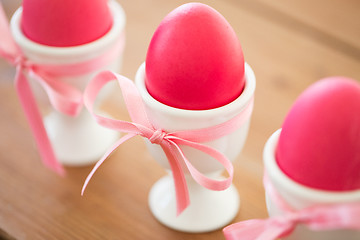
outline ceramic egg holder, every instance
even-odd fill
[[[169,171],[169,175],[162,178],[155,183],[151,189],[148,200],[151,211],[157,220],[163,224],[173,229],[186,232],[206,232],[218,229],[230,222],[236,215],[239,209],[240,201],[236,188],[232,185],[227,189],[223,191],[212,191],[205,188],[196,183],[187,170],[183,167],[190,197],[190,205],[178,216],[176,216],[176,202],[174,185],[168,161],[161,148],[157,145],[147,142],[148,148],[151,154],[161,166]],[[244,91],[236,100],[222,107],[208,110],[186,110],[170,107],[154,99],[148,92],[145,85],[145,65],[143,64],[138,70],[135,81],[144,102],[148,116],[150,121],[156,129],[162,129],[168,132],[183,130],[188,130],[204,128],[216,125],[229,120],[243,111],[253,98],[255,89],[255,76],[250,66],[246,64],[245,68],[246,84]],[[241,127],[234,132],[217,140],[206,143],[205,144],[218,150],[223,153],[232,161],[238,156],[245,142],[248,133],[250,118]],[[221,173],[224,169],[220,164],[210,157],[199,151],[182,146],[182,149],[189,160],[200,172],[214,179],[221,179]]]
[[[94,162],[103,155],[106,150],[118,137],[117,133],[98,125],[84,108],[77,117],[71,117],[52,109],[48,115],[44,117],[44,124],[58,161],[65,165],[74,166],[78,166],[90,164]],[[14,39],[26,57],[33,62],[39,64],[76,64],[96,57],[114,48],[124,36],[125,15],[120,5],[114,1],[109,1],[109,7],[113,16],[113,24],[109,32],[100,38],[90,43],[72,47],[54,47],[39,44],[31,40],[24,35],[21,29],[20,24],[22,8],[17,9],[11,21],[11,29]],[[118,71],[122,62],[122,50],[120,49],[117,57],[105,66],[82,75],[67,77],[62,77],[58,79],[83,91],[89,80],[98,72],[105,69],[109,70]],[[28,76],[35,94],[44,106],[45,95],[38,85]]]
[[[277,164],[275,157],[275,153],[279,137],[281,130],[278,130],[270,137],[265,146],[264,153],[264,159],[265,171],[267,172],[269,180],[279,194],[286,202],[289,206],[296,210],[303,209],[318,204],[330,204],[347,203],[360,202],[360,190],[340,192],[319,190],[301,185],[286,176],[281,170]],[[339,230],[317,231],[311,230],[305,226],[300,224],[296,228],[291,234],[283,239],[296,240],[300,240],[304,239],[309,240],[335,240],[339,239],[354,240],[360,239],[360,231],[343,229]],[[271,217],[280,215],[284,213],[271,199],[268,192],[266,192],[266,202],[270,218]]]

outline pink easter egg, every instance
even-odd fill
[[[244,59],[242,49],[236,34],[230,25],[220,13],[205,4],[197,3],[188,3],[177,8],[168,14],[162,21],[156,30],[151,40],[146,57],[146,78],[145,82],[148,92],[158,101],[170,106],[183,109],[202,110],[220,107],[229,103],[236,99],[242,92],[245,84],[244,75]]]
[[[292,179],[297,182],[312,188],[334,191],[344,191],[360,189],[360,85],[358,81],[343,77],[331,77],[319,81],[313,84],[301,94],[292,107],[283,124],[277,148],[276,156],[277,162],[282,171]]]
[[[75,46],[88,43],[101,37],[108,32],[112,25],[112,17],[106,0],[23,0],[22,6],[23,8],[21,24],[21,28],[26,37],[35,42],[45,45],[59,47],[64,47]]]

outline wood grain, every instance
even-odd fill
[[[0,239],[160,239],[225,239],[220,231],[202,234],[187,234],[168,229],[155,220],[148,209],[147,202],[148,192],[154,182],[165,174],[164,170],[155,162],[147,151],[141,138],[136,138],[121,146],[96,173],[87,190],[84,197],[80,196],[81,186],[92,167],[67,168],[68,174],[63,178],[57,176],[42,166],[13,87],[14,69],[1,59],[0,61]],[[360,39],[359,16],[360,2],[353,0],[339,1],[311,1],[291,0],[287,1],[239,0],[209,1],[203,1],[218,10],[232,25],[242,44],[246,60],[254,69],[257,79],[256,100],[249,135],[243,151],[235,163],[235,175],[234,182],[241,195],[241,209],[234,221],[256,218],[263,218],[267,216],[261,179],[263,174],[262,149],[268,137],[279,127],[296,97],[310,84],[326,76],[343,75],[360,80]],[[127,13],[127,24],[126,28],[127,42],[122,73],[132,79],[138,67],[145,59],[147,47],[153,33],[163,17],[173,9],[186,1],[145,0],[119,1]],[[125,117],[117,95],[111,96],[106,107],[116,116]],[[20,4],[19,0],[1,0],[9,17]]]

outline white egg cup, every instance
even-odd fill
[[[180,231],[196,233],[216,230],[228,224],[237,214],[240,204],[240,199],[236,188],[232,185],[227,189],[223,191],[212,191],[205,188],[196,183],[187,170],[183,167],[189,191],[190,201],[190,206],[186,209],[178,216],[176,216],[176,202],[174,185],[168,161],[160,146],[152,144],[147,140],[147,145],[151,154],[161,166],[168,170],[170,174],[157,181],[153,186],[149,194],[149,202],[150,210],[158,221],[171,228]],[[148,92],[145,85],[145,64],[142,64],[137,73],[135,82],[143,99],[149,119],[155,128],[164,130],[168,132],[183,130],[190,130],[204,128],[216,125],[229,120],[241,113],[254,97],[255,87],[256,83],[255,76],[250,66],[246,63],[245,70],[246,82],[244,91],[236,100],[224,106],[218,108],[207,110],[187,110],[170,107],[154,99]],[[250,117],[241,127],[231,134],[210,142],[203,143],[220,151],[232,161],[237,157],[242,149],[246,139],[250,122]],[[207,155],[201,152],[185,146],[180,146],[189,160],[200,172],[214,179],[221,179],[221,173],[224,169],[222,165]]]
[[[49,115],[45,116],[44,123],[58,161],[65,165],[72,166],[79,166],[91,164],[97,161],[105,152],[119,137],[117,132],[98,125],[88,112],[84,108],[77,117],[70,117],[52,109]],[[80,63],[97,57],[114,48],[124,36],[125,20],[125,13],[119,4],[115,1],[111,0],[108,4],[113,16],[113,24],[110,30],[102,37],[90,43],[72,47],[52,47],[36,43],[25,36],[21,30],[20,23],[22,12],[21,6],[14,14],[11,21],[11,29],[14,39],[28,59],[37,64],[55,64],[53,65]],[[86,74],[75,76],[60,77],[59,80],[75,87],[83,92],[88,82],[100,71],[105,70],[119,71],[122,64],[122,49],[120,49],[117,57],[106,65],[100,68],[94,69]],[[41,103],[48,102],[47,97],[40,87],[34,80],[29,77],[31,85],[37,98]],[[112,86],[107,86],[105,94],[110,92]]]
[[[278,140],[281,130],[278,130],[270,137],[265,146],[264,151],[264,160],[265,170],[268,174],[269,180],[279,194],[289,206],[296,210],[298,210],[318,204],[332,204],[341,203],[360,202],[360,190],[340,192],[327,191],[319,190],[302,185],[294,181],[282,172],[276,161],[275,156]],[[353,240],[360,240],[360,231],[350,230],[313,231],[305,226],[300,224],[296,228],[291,234],[283,239],[292,240],[336,240],[340,239]],[[266,202],[270,218],[271,217],[283,214],[283,212],[271,199],[268,193],[266,193]]]

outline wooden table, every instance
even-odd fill
[[[158,239],[224,239],[221,231],[202,234],[187,234],[171,230],[158,223],[150,212],[147,203],[148,192],[154,182],[165,174],[164,170],[155,162],[147,151],[141,138],[137,138],[121,146],[96,173],[84,197],[80,196],[81,186],[92,167],[74,168],[67,168],[68,173],[65,178],[60,177],[42,166],[13,87],[14,68],[0,59],[0,239]],[[212,6],[225,16],[235,30],[242,44],[246,60],[253,68],[257,77],[257,84],[255,106],[250,131],[245,147],[235,163],[235,173],[234,182],[241,195],[241,209],[234,221],[256,218],[263,218],[267,216],[261,179],[263,174],[262,153],[263,147],[268,137],[281,126],[283,120],[296,97],[310,84],[326,76],[339,75],[349,76],[360,81],[360,2],[355,0],[312,1],[308,0],[269,1],[263,0],[224,0],[222,1],[201,1]],[[161,20],[170,11],[186,1],[145,0],[119,0],[127,14],[127,42],[122,73],[132,79],[138,67],[144,60],[149,42],[154,31]],[[19,0],[1,0],[9,17],[20,4]],[[119,115],[113,107],[113,112]]]

